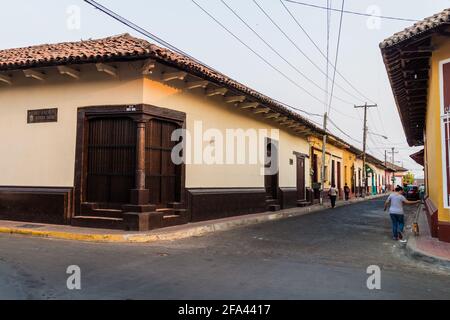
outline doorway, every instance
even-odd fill
[[[108,207],[112,207],[130,202],[130,194],[129,190],[134,187],[135,177],[135,171],[136,125],[130,118],[118,117],[110,118],[93,118],[88,121],[87,162],[86,202],[103,204]]]
[[[146,125],[146,167],[146,187],[150,192],[150,203],[164,209],[169,203],[180,202],[181,172],[181,166],[174,164],[171,158],[173,148],[179,142],[171,141],[172,133],[179,128],[178,124],[157,119],[151,119]]]
[[[306,188],[305,183],[306,185],[305,176],[305,158],[301,156],[297,155],[297,200],[301,201],[306,200]]]
[[[265,167],[265,183],[266,199],[268,200],[277,199],[279,178],[278,153],[278,142],[274,140],[267,138],[266,141],[266,151],[265,156],[266,154]]]
[[[179,143],[185,143],[182,136],[179,141],[171,141],[172,133],[177,129],[185,129],[186,113],[143,104],[130,106],[124,105],[83,107],[78,109],[76,160],[75,165],[74,210],[72,217],[86,216],[122,218],[123,210],[146,210],[155,205],[157,209],[176,208],[180,210],[185,208],[185,164],[174,165],[171,157],[173,147]],[[139,176],[140,181],[135,180]]]

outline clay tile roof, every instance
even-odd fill
[[[134,38],[127,34],[95,40],[88,40],[76,42],[70,42],[54,44],[48,44],[12,49],[0,50],[0,70],[5,70],[43,66],[74,63],[92,62],[98,60],[107,60],[114,57],[141,56],[149,53],[149,43],[144,40]]]
[[[386,166],[387,168],[392,170],[396,172],[406,172],[409,170],[400,166],[398,166],[390,162],[388,162]]]
[[[390,47],[404,41],[440,26],[450,23],[450,7],[441,12],[434,15],[430,17],[424,19],[407,28],[402,31],[396,33],[390,37],[386,39],[380,44],[380,48],[384,49],[385,48]]]

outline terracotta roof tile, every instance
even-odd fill
[[[76,42],[70,42],[54,44],[48,44],[12,49],[0,50],[0,70],[4,70],[51,65],[72,63],[85,62],[90,62],[94,60],[108,59],[114,57],[141,56],[149,53],[149,44],[147,41],[131,37],[129,34],[122,35],[95,40],[88,40]]]
[[[424,19],[407,28],[402,31],[396,33],[382,42],[379,47],[383,49],[392,46],[425,32],[446,24],[450,23],[450,7],[441,12],[434,15],[430,17]]]

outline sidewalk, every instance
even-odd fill
[[[308,214],[329,209],[329,206],[312,205],[308,207],[287,209],[276,212],[268,212],[200,222],[160,229],[148,232],[131,232],[127,231],[85,228],[62,225],[55,225],[9,221],[0,221],[0,233],[69,240],[80,241],[106,243],[145,243],[157,241],[172,241],[195,236],[199,236],[219,231],[229,230],[237,227],[244,226]],[[338,201],[337,206],[345,206],[372,199],[384,197],[385,195],[381,195],[369,196],[364,199],[360,198],[351,199],[350,201]]]
[[[420,213],[418,221],[419,225],[419,236],[414,236],[412,233],[408,238],[408,242],[406,248],[409,255],[414,258],[422,260],[426,262],[441,265],[446,267],[450,267],[450,243],[442,242],[435,238],[432,238],[430,232],[426,214],[423,210]]]

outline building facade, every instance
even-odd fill
[[[129,35],[122,35],[103,39],[0,51],[0,163],[0,218],[4,219],[135,230],[147,230],[184,223],[307,205],[314,203],[316,184],[320,179],[322,130],[287,107],[193,60]],[[357,157],[350,145],[330,134],[327,146],[325,188],[335,183],[341,191],[346,182],[356,182]]]
[[[425,201],[428,219],[432,235],[443,241],[450,242],[450,205],[449,196],[450,192],[449,183],[450,179],[449,160],[449,133],[450,77],[450,42],[448,37],[450,18],[450,8],[442,12],[423,20],[383,41],[380,45],[396,101],[408,142],[412,146],[424,146],[424,150],[413,155],[413,159],[424,166],[427,197]]]

